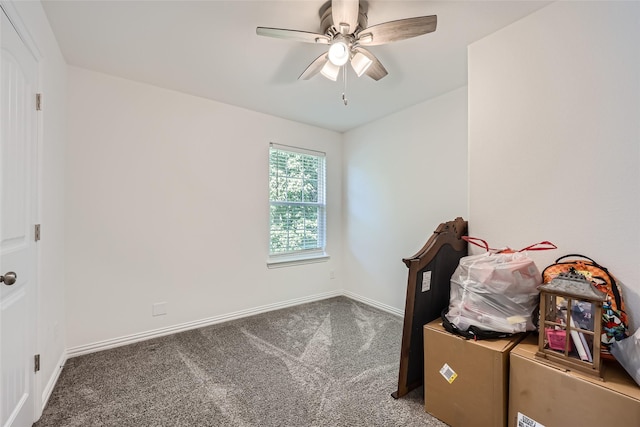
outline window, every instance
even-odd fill
[[[324,256],[326,211],[325,190],[325,153],[272,144],[270,148],[269,177],[270,216],[270,260],[274,262],[301,259],[318,258]]]

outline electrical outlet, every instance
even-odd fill
[[[165,315],[167,314],[167,307],[166,309],[167,303],[165,302],[159,302],[161,303],[156,303],[152,305],[152,316],[156,316]]]
[[[334,279],[335,277],[335,271],[333,270],[331,270],[329,274],[330,279]]]

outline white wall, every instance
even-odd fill
[[[534,254],[539,267],[546,266],[559,256],[570,253],[583,253],[608,267],[626,285],[623,292],[636,327],[640,326],[640,120],[640,2],[557,2],[474,44],[469,48],[469,190],[470,234],[488,239],[492,245],[519,248],[541,240],[551,240],[559,246],[559,250]]]
[[[36,400],[45,404],[60,370],[60,364],[64,361],[66,345],[65,341],[64,266],[64,167],[66,132],[66,66],[43,10],[40,2],[16,2],[5,4],[9,11],[13,12],[22,23],[25,34],[35,45],[40,55],[39,67],[40,77],[39,91],[43,94],[43,110],[40,114],[41,122],[40,127],[41,133],[39,151],[39,219],[42,226],[42,239],[38,244],[39,267],[38,272],[38,325],[37,350],[41,355],[41,370],[36,376]]]
[[[461,216],[466,219],[467,213],[467,88],[463,87],[434,99],[417,105],[346,133],[344,151],[344,258],[343,267],[345,271],[344,286],[347,291],[386,305],[400,312],[404,311],[408,270],[402,260],[416,253],[425,243],[439,224]]]
[[[67,228],[67,319],[68,345],[70,349],[291,300],[310,297],[340,290],[341,183],[342,161],[340,134],[207,100],[81,69],[69,67],[69,137],[66,180]],[[268,237],[268,151],[270,142],[316,149],[327,152],[328,222],[327,251],[331,257],[328,262],[272,269],[267,269]],[[152,303],[167,302],[167,315],[152,317]],[[337,279],[329,279],[333,269]]]

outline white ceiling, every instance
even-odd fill
[[[318,12],[326,0],[250,1],[186,1],[182,0],[108,1],[73,1],[43,0],[43,5],[63,54],[69,64],[214,100],[261,112],[342,132],[463,86],[467,83],[467,45],[527,15],[549,3],[545,1],[427,1],[371,0],[367,3],[369,26],[392,20],[434,14],[438,16],[437,32],[394,43],[370,48],[388,70],[389,75],[377,82],[365,76],[359,79],[349,69],[347,92],[349,106],[342,105],[342,81],[332,82],[319,75],[307,81],[297,80],[303,69],[328,47],[324,46],[257,36],[256,27],[261,26],[321,32]]]

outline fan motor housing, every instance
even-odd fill
[[[339,30],[333,21],[332,12],[331,1],[329,1],[320,8],[320,12],[322,33],[327,34],[327,35],[332,34],[339,33]],[[368,19],[367,15],[363,9],[362,4],[359,4],[358,23],[357,28],[349,30],[349,34],[354,34],[363,29],[367,27]]]

